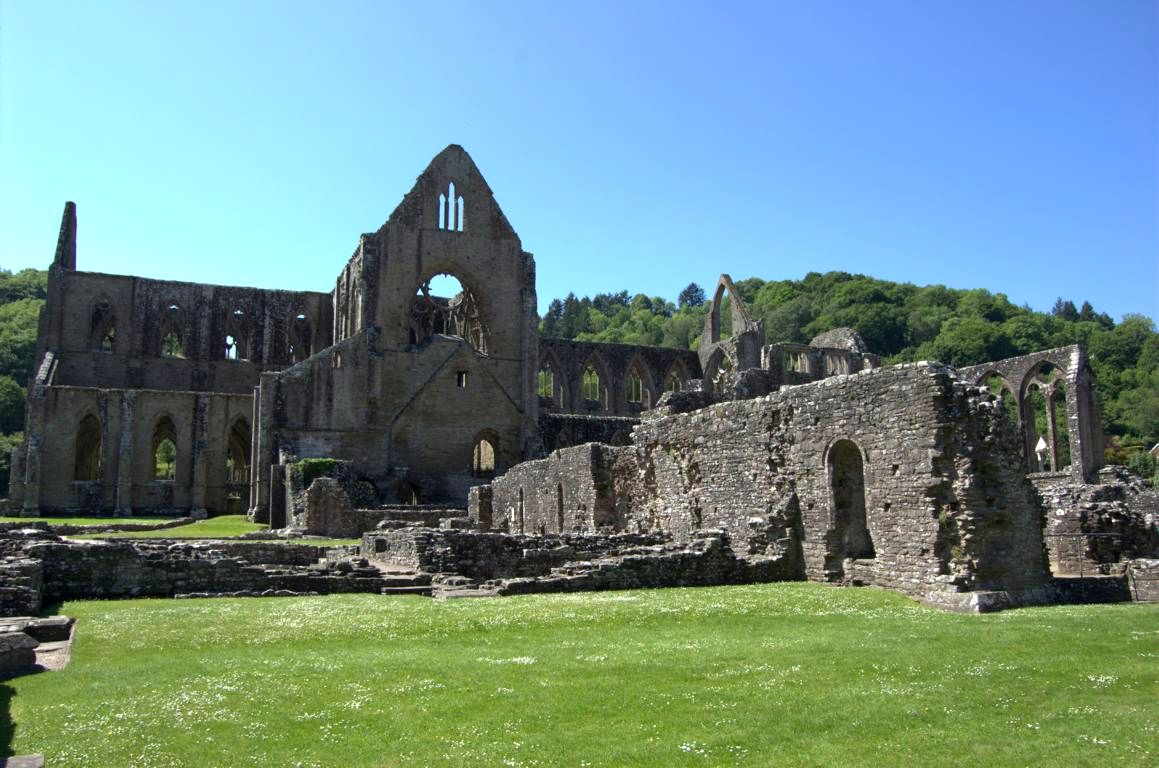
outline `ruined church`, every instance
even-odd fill
[[[726,274],[719,278],[698,351],[539,338],[535,265],[467,151],[454,144],[438,153],[379,230],[361,235],[330,292],[299,292],[186,283],[77,271],[77,208],[66,204],[39,329],[36,366],[28,391],[25,443],[14,453],[9,503],[15,513],[82,511],[122,515],[246,513],[257,521],[330,535],[362,535],[364,554],[418,558],[422,546],[463,555],[444,567],[481,581],[530,573],[528,563],[476,552],[486,536],[507,536],[525,554],[529,538],[554,541],[555,563],[584,536],[640,536],[686,546],[713,536],[738,564],[725,580],[797,578],[877,584],[955,608],[962,593],[996,593],[1039,602],[1062,551],[1048,546],[1042,488],[1097,485],[1103,446],[1090,369],[1082,349],[1074,346],[958,371],[934,362],[884,367],[854,332],[840,328],[803,345],[768,342]],[[441,275],[458,281],[455,295],[438,296]],[[306,469],[312,459],[324,461],[321,482]]]

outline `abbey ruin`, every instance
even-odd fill
[[[448,586],[503,594],[535,590],[803,579],[884,586],[940,606],[973,610],[1070,599],[1055,577],[1081,567],[1112,576],[1158,553],[1153,520],[1154,495],[1100,474],[1103,440],[1085,351],[1073,346],[961,370],[933,362],[884,367],[853,331],[839,328],[804,345],[768,342],[726,274],[718,282],[698,351],[539,338],[535,265],[469,155],[454,144],[435,157],[381,228],[361,236],[330,292],[295,292],[172,282],[77,271],[77,208],[66,205],[40,323],[36,369],[29,390],[24,444],[14,455],[9,501],[12,514],[63,513],[208,515],[245,512],[252,520],[324,536],[362,536],[362,558],[428,573]],[[438,296],[432,280],[450,274],[462,288],[453,296]]]

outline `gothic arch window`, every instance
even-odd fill
[[[828,452],[826,461],[832,510],[831,553],[841,560],[847,558],[862,559],[875,558],[875,551],[866,515],[865,484],[864,464],[860,448],[851,440],[843,439],[834,443]]]
[[[76,433],[75,444],[74,477],[75,481],[94,481],[100,479],[101,461],[101,425],[96,416],[89,414],[82,419]]]
[[[683,365],[678,360],[673,362],[669,369],[664,381],[664,389],[668,392],[677,392],[681,391],[688,377]]]
[[[555,380],[553,368],[550,364],[545,364],[539,370],[537,376],[537,393],[541,400],[551,401],[554,406],[554,390]]]
[[[1020,423],[1017,398],[1009,384],[1002,376],[995,371],[991,371],[983,376],[979,383],[987,388],[990,393],[1001,399],[1003,410],[1013,426],[1018,427]]]
[[[460,232],[464,231],[464,198],[456,193],[455,184],[451,181],[446,192],[439,195],[438,202],[438,229]]]
[[[116,317],[110,301],[106,297],[102,297],[95,302],[91,313],[89,343],[90,348],[104,352],[114,352],[116,345]]]
[[[250,460],[251,434],[248,422],[243,418],[238,417],[234,422],[230,429],[227,439],[226,469],[227,471],[227,483],[248,483],[250,479]]]
[[[493,476],[496,468],[496,458],[498,446],[498,437],[492,430],[486,430],[478,435],[474,442],[472,457],[472,471],[474,475],[483,477]]]
[[[611,379],[606,366],[598,353],[593,352],[584,364],[580,377],[579,401],[577,410],[608,410],[610,406],[609,387]]]
[[[164,415],[157,423],[154,429],[151,445],[152,462],[151,467],[151,478],[155,480],[174,480],[176,475],[177,451],[177,436],[175,427],[170,417]]]
[[[232,310],[226,318],[226,327],[227,331],[224,342],[224,358],[230,360],[246,360],[251,359],[250,339],[251,333],[247,314],[240,307]]]
[[[311,324],[305,312],[299,312],[292,319],[290,323],[290,342],[288,351],[290,359],[293,363],[298,363],[309,357],[312,353],[313,335]]]
[[[631,408],[649,409],[652,405],[652,392],[647,373],[640,361],[636,359],[629,367],[625,383],[625,398]]]
[[[715,343],[747,330],[752,326],[752,321],[742,299],[728,275],[722,275],[718,282],[712,303],[709,308],[708,323],[709,341]]]
[[[180,306],[172,302],[163,309],[159,327],[160,345],[160,355],[168,357],[182,358],[186,357],[186,347],[184,313]]]
[[[1032,472],[1059,472],[1071,464],[1066,381],[1062,371],[1047,360],[1033,367],[1023,381],[1021,411],[1027,462]]]
[[[434,335],[456,336],[463,339],[479,352],[485,353],[489,352],[489,334],[483,319],[483,309],[477,296],[453,274],[439,272],[421,283],[412,302],[408,330],[408,343],[413,346],[421,346]]]
[[[560,369],[553,356],[549,354],[544,356],[540,369],[537,374],[537,394],[540,399],[541,404],[548,407],[561,408],[565,407],[564,398],[564,379],[557,373]]]
[[[400,504],[411,506],[417,506],[420,502],[420,498],[419,489],[411,482],[403,480],[398,483],[396,488],[396,492]]]

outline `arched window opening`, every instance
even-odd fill
[[[162,355],[169,357],[180,358],[184,358],[184,348],[180,336],[174,331],[170,331],[162,338]]]
[[[1054,426],[1054,440],[1057,457],[1057,465],[1058,471],[1071,465],[1069,426],[1066,398],[1066,386],[1061,380],[1056,380],[1051,398],[1051,414]]]
[[[643,382],[639,375],[634,372],[629,374],[627,381],[627,399],[629,403],[640,405],[642,403],[643,397]]]
[[[834,544],[839,548],[835,554],[840,558],[866,559],[875,557],[875,551],[866,516],[864,466],[861,451],[854,442],[847,440],[838,440],[830,449],[827,461],[832,508]]]
[[[465,340],[478,351],[484,353],[488,352],[488,333],[482,318],[483,313],[477,298],[453,275],[442,273],[422,282],[412,303],[408,333],[408,343],[418,346],[434,335],[456,336]]]
[[[95,303],[91,314],[90,335],[90,348],[96,349],[103,352],[113,352],[115,348],[116,336],[116,320],[110,301],[102,298]]]
[[[607,409],[607,389],[598,370],[593,362],[589,362],[585,367],[581,379],[581,396],[588,408]]]
[[[308,358],[312,353],[312,345],[313,339],[312,328],[308,318],[304,313],[298,313],[292,320],[290,326],[290,342],[288,352],[288,356],[293,363],[298,363]]]
[[[451,181],[446,192],[438,195],[438,229],[459,232],[464,231],[465,222],[464,215],[464,198],[456,193],[455,184]]]
[[[562,484],[557,484],[556,505],[557,528],[559,533],[565,533],[564,503],[564,490]]]
[[[159,421],[154,430],[152,445],[152,455],[153,459],[151,477],[156,480],[174,480],[176,472],[177,448],[176,430],[171,419],[166,416]]]
[[[401,481],[397,487],[397,495],[400,503],[409,506],[417,506],[420,502],[420,498],[418,488],[413,484],[407,481]]]
[[[554,373],[550,366],[544,366],[538,371],[537,378],[537,393],[540,398],[546,400],[554,400]]]
[[[169,357],[182,358],[186,357],[185,348],[184,332],[185,328],[183,311],[178,304],[171,304],[165,309],[160,325],[160,334],[161,338],[160,349],[161,355]]]
[[[100,479],[101,459],[101,425],[96,416],[89,414],[81,422],[76,433],[75,448],[74,477],[75,481],[94,481]]]
[[[249,331],[246,313],[240,308],[236,308],[226,317],[226,334],[224,342],[224,357],[228,360],[245,360],[250,358],[248,341],[249,337]]]
[[[646,409],[652,406],[652,394],[645,371],[640,362],[636,361],[630,366],[626,382],[626,399],[630,406]]]
[[[237,419],[230,430],[227,442],[227,483],[248,483],[250,479],[250,430],[247,422],[243,419]]]
[[[476,438],[473,450],[472,467],[473,473],[477,476],[491,476],[495,473],[496,459],[497,437],[489,432]]]
[[[1057,472],[1070,464],[1069,428],[1067,414],[1065,380],[1060,370],[1050,363],[1043,363],[1029,374],[1023,384],[1023,424],[1026,452],[1029,467],[1031,472]]]
[[[997,372],[991,372],[981,380],[981,384],[987,388],[990,393],[1000,398],[1004,412],[1011,424],[1017,427],[1019,422],[1017,399],[1007,383]]]

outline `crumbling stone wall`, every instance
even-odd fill
[[[330,352],[278,373],[263,374],[259,387],[255,489],[251,506],[256,519],[270,519],[270,471],[284,453],[299,457],[326,456],[348,460],[386,496],[402,478],[422,502],[463,501],[469,487],[531,454],[538,442],[535,379],[538,350],[534,259],[522,246],[477,167],[462,148],[452,145],[438,155],[418,178],[415,185],[378,231],[363,236],[333,295],[341,343]],[[472,311],[472,334],[419,333],[414,312],[420,302],[447,306],[459,299]],[[459,297],[418,297],[431,278],[441,273],[456,277],[465,290]],[[487,444],[483,459],[475,460],[481,441]]]
[[[1060,375],[1060,383],[1065,390],[1067,447],[1070,460],[1067,466],[1061,466],[1060,435],[1063,425],[1056,424],[1052,413],[1048,413],[1047,434],[1041,436],[1046,440],[1048,462],[1060,468],[1057,473],[1076,483],[1096,483],[1098,470],[1103,464],[1103,439],[1099,409],[1094,389],[1094,378],[1084,349],[1077,344],[974,366],[961,368],[958,374],[967,382],[981,384],[994,375],[999,379],[1005,396],[1013,399],[1022,437],[1021,460],[1026,471],[1037,471],[1035,455],[1036,434],[1027,426],[1035,419],[1029,400],[1030,388],[1037,385],[1038,374],[1045,369],[1056,369]]]
[[[73,599],[169,596],[192,593],[216,594],[229,593],[259,594],[270,590],[296,593],[377,592],[384,586],[379,572],[372,568],[340,567],[339,563],[318,564],[327,551],[322,547],[261,542],[88,541],[47,540],[30,543],[23,548],[26,560],[37,563],[41,576],[41,598],[45,601]]]
[[[539,536],[511,535],[492,532],[414,527],[369,531],[363,535],[361,551],[363,556],[393,565],[431,573],[452,573],[479,580],[542,575],[567,562],[596,558],[629,548],[661,544],[666,538],[659,534],[625,534],[607,535],[575,534]]]
[[[552,383],[552,396],[539,396],[539,407],[545,412],[613,416],[635,416],[653,406],[674,380],[681,386],[700,376],[700,365],[696,353],[688,350],[543,338],[539,340],[539,369],[549,372]],[[593,369],[599,377],[599,398],[586,397],[582,387],[584,370]],[[639,377],[641,384],[640,399],[633,401],[628,385],[629,376]]]
[[[27,512],[76,510],[90,512],[236,512],[241,508],[240,497],[248,484],[253,389],[261,371],[282,368],[331,344],[331,298],[325,293],[280,291],[175,282],[76,271],[76,207],[70,202],[66,207],[38,331],[36,372],[29,387],[24,444],[17,450],[8,497],[12,510]],[[154,431],[164,418],[172,421],[177,451],[176,476],[171,480],[154,480]],[[95,418],[99,427],[99,457],[93,458],[94,476],[77,477],[78,434],[85,418]],[[244,434],[233,472],[226,469],[231,429]]]
[[[1130,560],[1159,558],[1159,491],[1148,487],[1139,477],[1120,467],[1107,467],[1100,471],[1098,484],[1073,483],[1065,476],[1043,474],[1031,476],[1044,501],[1047,523],[1045,531],[1052,572],[1057,575],[1077,575],[1122,573]]]
[[[948,366],[915,364],[828,378],[757,399],[726,401],[680,414],[672,405],[698,405],[696,397],[673,398],[641,419],[629,447],[583,446],[556,452],[546,460],[519,465],[492,484],[492,527],[502,528],[518,518],[521,491],[524,523],[551,531],[558,485],[588,508],[608,510],[601,522],[618,530],[659,531],[686,543],[702,530],[723,529],[736,555],[749,558],[794,556],[800,575],[812,579],[876,584],[939,603],[961,606],[966,591],[1004,591],[1031,601],[1049,578],[1042,538],[1043,518],[1035,493],[1016,463],[1017,441],[995,396],[959,381]],[[568,504],[564,520],[576,530],[594,530],[597,525],[572,514]]]
[[[619,449],[598,443],[587,443],[555,451],[544,459],[522,463],[491,483],[491,524],[493,528],[516,534],[543,533],[594,533],[598,531],[623,530],[624,526],[618,517],[609,457]]]

